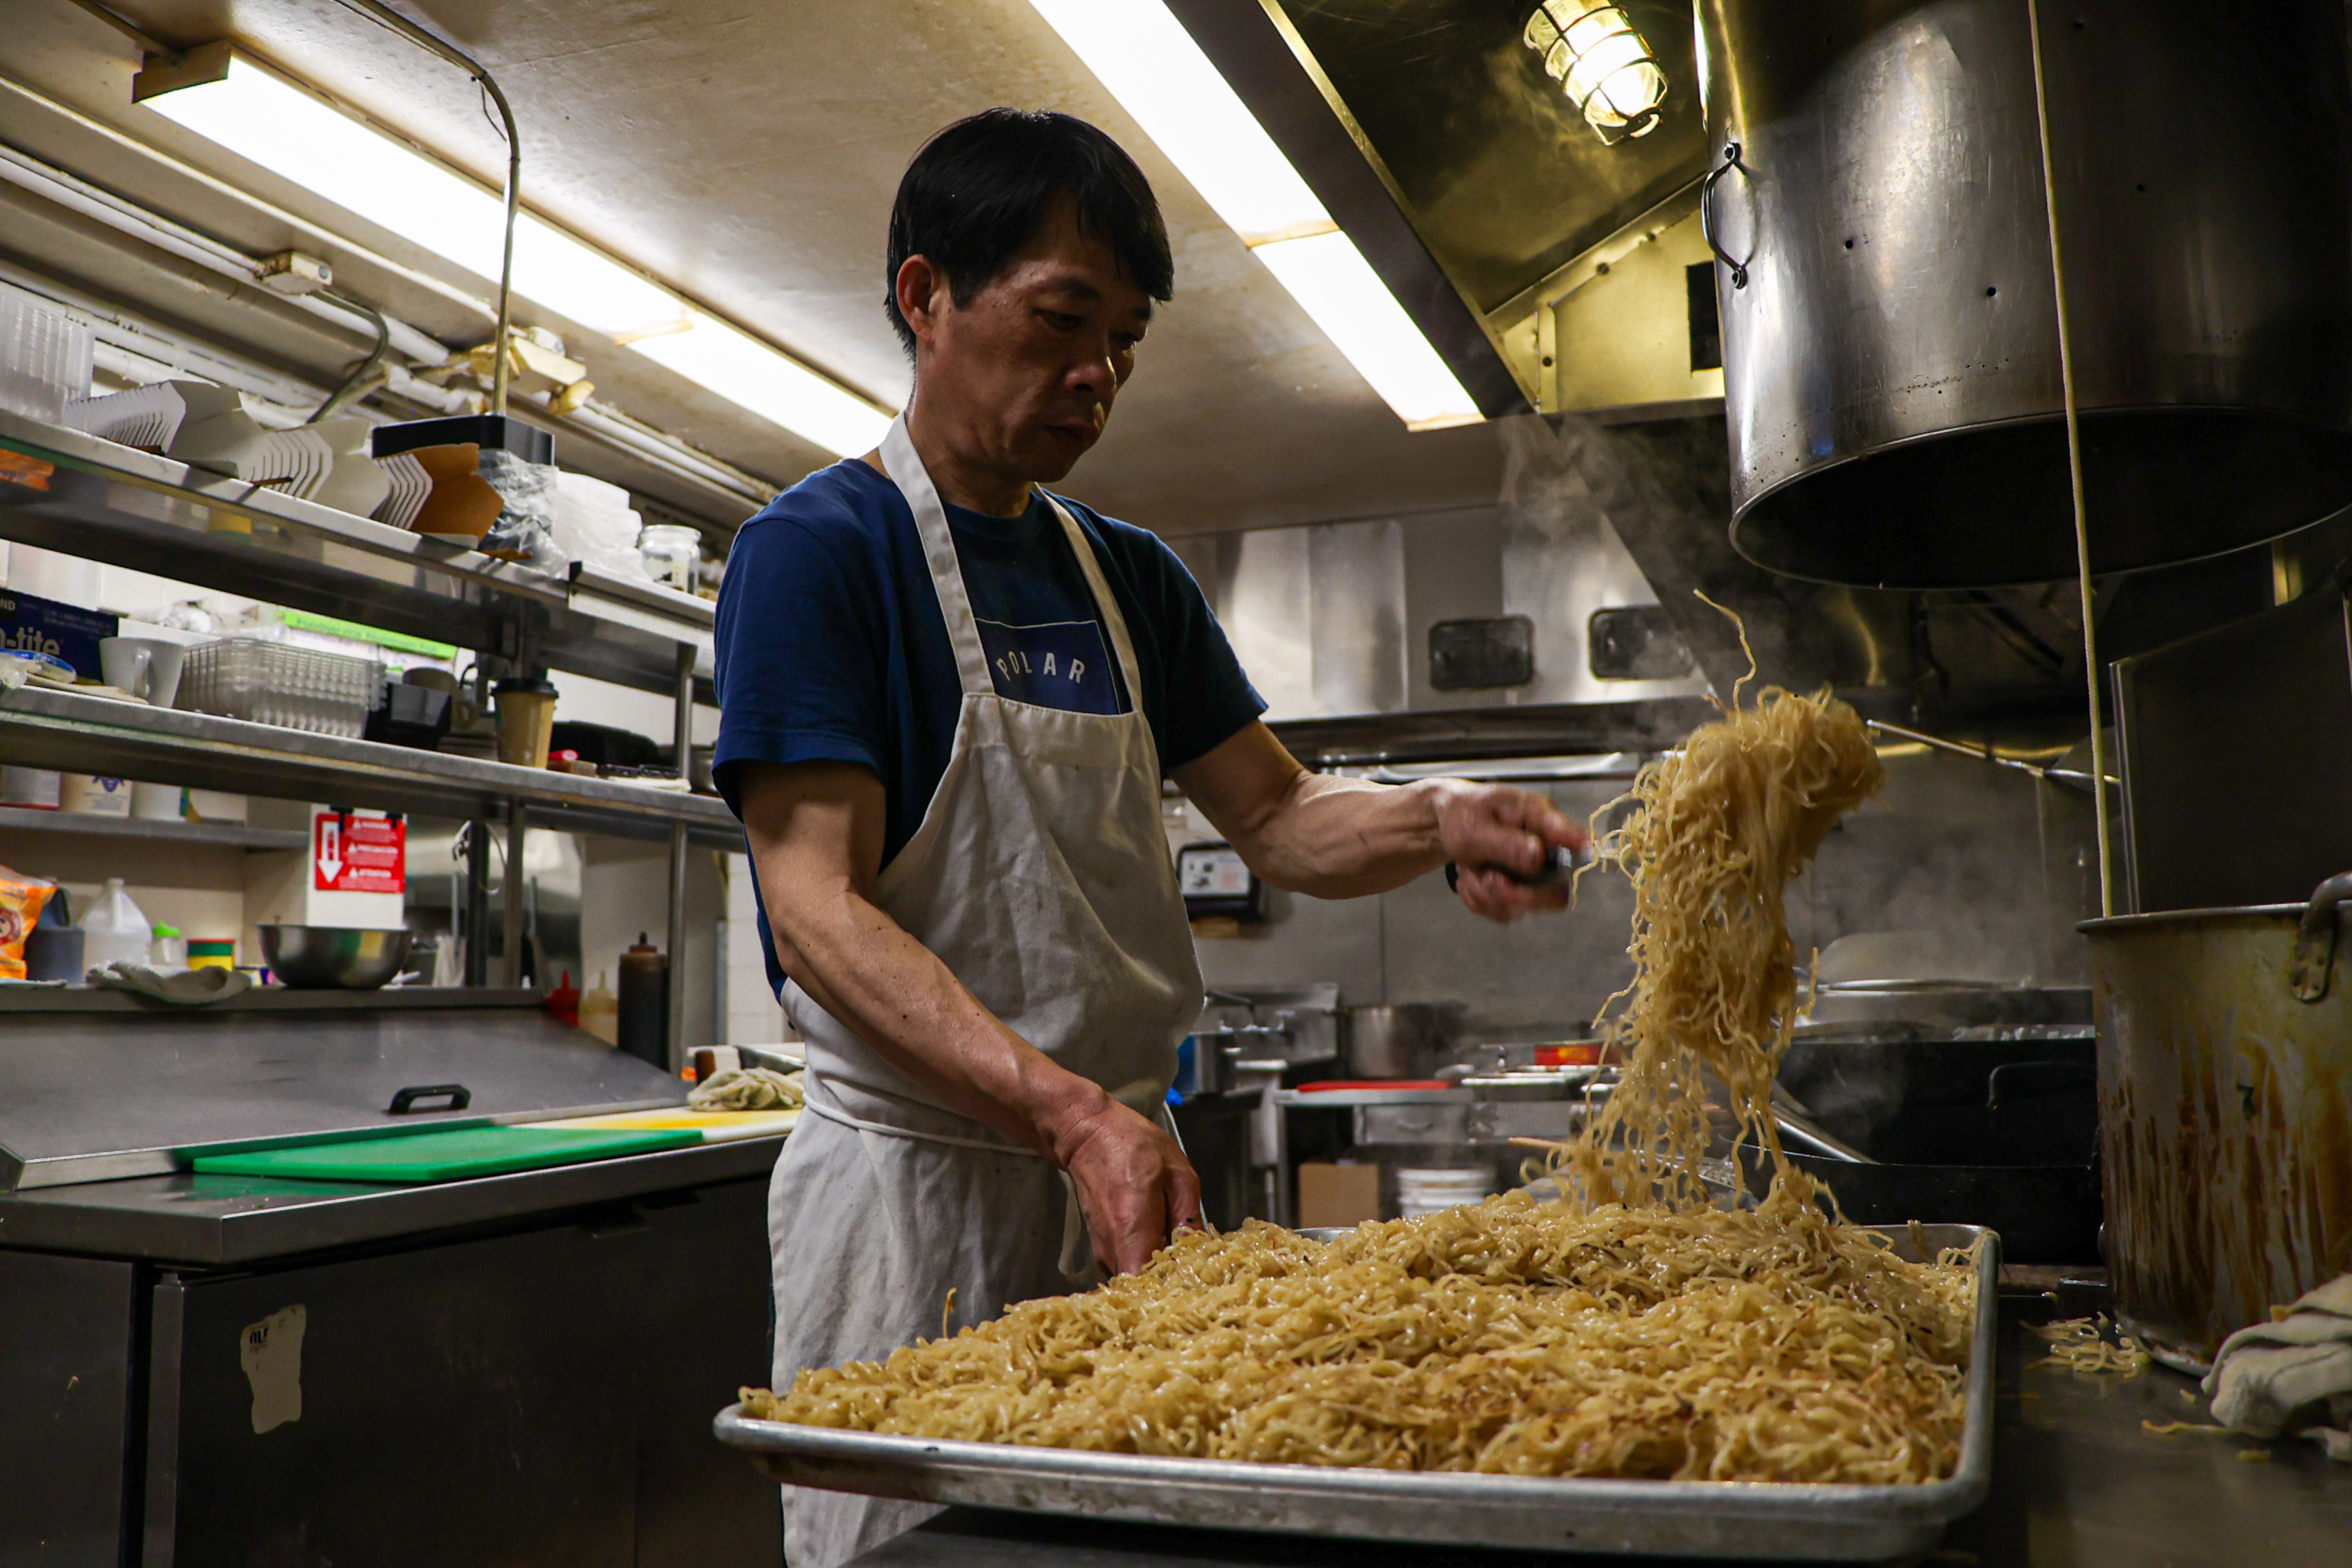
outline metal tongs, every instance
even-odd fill
[[[1499,865],[1491,864],[1474,867],[1475,869],[1497,871],[1513,882],[1534,887],[1554,887],[1567,884],[1577,869],[1591,859],[1590,853],[1555,846],[1547,851],[1542,864],[1535,873],[1523,874]],[[1460,868],[1457,862],[1448,861],[1444,868],[1449,890],[1458,891]]]
[[[1776,1081],[1771,1092],[1771,1109],[1776,1124],[1785,1142],[1798,1144],[1803,1152],[1850,1163],[1874,1163],[1878,1162],[1815,1123],[1807,1110]]]

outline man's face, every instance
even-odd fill
[[[908,314],[919,341],[919,394],[927,418],[950,426],[969,458],[1023,483],[1059,481],[1101,436],[1116,395],[1132,372],[1135,351],[1149,325],[1152,301],[1124,273],[1108,246],[1080,230],[1069,204],[1057,205],[1002,273],[962,305],[955,304],[944,277],[935,274],[927,311]]]

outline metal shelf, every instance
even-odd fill
[[[31,461],[0,468],[0,537],[222,591],[473,648],[510,652],[519,635],[555,668],[666,693],[675,689],[677,645],[692,645],[705,685],[711,668],[714,607],[692,595],[583,572],[575,583],[71,430],[0,411],[0,448]]]
[[[396,986],[370,991],[312,989],[263,986],[193,1008],[160,1002],[135,993],[79,984],[68,987],[0,985],[0,1013],[156,1014],[170,1016],[241,1012],[299,1013],[384,1012],[397,1010],[522,1009],[541,1007],[541,994],[530,988]]]
[[[1705,697],[1670,697],[1623,701],[1466,708],[1271,721],[1270,727],[1297,757],[1312,768],[1617,752],[1650,753],[1678,745],[1693,730],[1720,715]]]
[[[26,687],[0,692],[0,755],[15,765],[104,773],[123,778],[459,818],[502,820],[510,801],[527,805],[532,826],[659,839],[679,824],[698,841],[730,848],[740,845],[740,829],[722,801],[550,771]]]
[[[21,807],[0,807],[0,834],[25,832],[121,839],[181,842],[255,849],[300,849],[307,847],[308,836],[300,830],[256,827],[241,824],[156,820]]]

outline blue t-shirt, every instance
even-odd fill
[[[841,761],[869,767],[886,790],[885,866],[919,827],[949,759],[962,696],[954,657],[911,510],[897,486],[861,459],[847,459],[808,477],[741,526],[730,553],[717,614],[716,679],[722,711],[713,768],[717,787],[740,816],[737,763]],[[997,695],[1024,703],[1096,714],[1134,710],[1114,649],[1058,518],[1041,500],[1013,520],[945,508]],[[1140,699],[1164,770],[1180,767],[1213,749],[1265,711],[1198,586],[1181,561],[1155,535],[1065,500],[1093,548],[1135,647]],[[772,985],[782,984],[763,906],[760,923]]]

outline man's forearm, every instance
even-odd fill
[[[1452,857],[1465,863],[1460,894],[1473,911],[1504,922],[1534,910],[1560,908],[1566,897],[1559,888],[1537,888],[1511,879],[1538,868],[1546,846],[1580,847],[1586,837],[1545,797],[1506,786],[1436,778],[1392,787],[1309,773],[1261,721],[1246,726],[1210,752],[1176,768],[1175,779],[1264,881],[1285,889],[1328,899],[1377,894],[1405,884]]]
[[[1276,808],[1253,826],[1244,852],[1263,879],[1274,886],[1319,898],[1335,899],[1375,894],[1398,887],[1432,869],[1444,860],[1436,803],[1444,780],[1391,786],[1301,771]]]
[[[1055,1064],[983,1007],[933,953],[850,886],[811,887],[796,881],[786,866],[759,868],[780,959],[791,977],[825,1011],[947,1106],[1060,1163],[1067,1159],[1067,1144],[1110,1100],[1100,1088]]]

